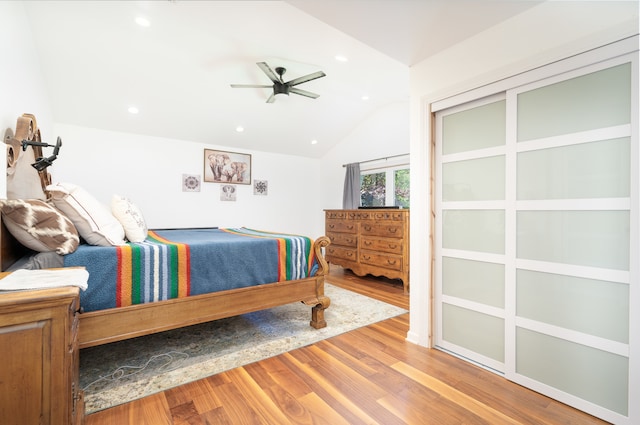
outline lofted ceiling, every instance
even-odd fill
[[[60,123],[245,149],[320,158],[378,109],[409,100],[409,66],[541,2],[516,0],[412,0],[158,1],[24,1],[55,121]],[[256,64],[263,61],[273,67],[286,67],[285,81],[321,70],[328,75],[296,87],[321,95],[317,100],[295,95],[278,95],[274,104],[265,103],[272,89],[258,88],[231,89],[230,84],[272,84]],[[136,24],[137,17],[148,19],[148,27]],[[127,112],[132,105],[139,109],[137,115]],[[335,60],[337,55],[344,56],[348,61]]]

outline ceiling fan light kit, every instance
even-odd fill
[[[231,88],[272,88],[273,92],[267,100],[266,103],[274,103],[276,94],[283,94],[288,95],[292,93],[315,99],[320,95],[294,87],[300,84],[319,78],[326,76],[326,75],[323,71],[319,71],[291,80],[286,82],[283,80],[283,76],[286,72],[286,68],[282,67],[276,67],[275,71],[265,62],[258,62],[257,65],[269,78],[273,84],[271,85],[257,85],[235,84],[231,84]]]

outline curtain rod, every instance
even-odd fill
[[[358,162],[358,164],[362,164],[372,162],[383,160],[387,160],[391,158],[402,157],[410,155],[409,153],[405,154],[401,154],[384,157]],[[349,164],[344,164],[341,166],[345,167]]]

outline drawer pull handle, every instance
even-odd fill
[[[364,227],[366,231],[371,231],[371,226],[367,225],[364,226]]]
[[[364,245],[369,246],[373,245],[372,244],[372,242],[368,241],[364,241]]]
[[[352,225],[350,225],[346,227],[350,230],[351,230],[355,227]]]
[[[329,224],[329,226],[332,230],[335,226],[334,224]]]
[[[389,248],[392,249],[396,249],[397,247],[397,245],[393,244],[389,244]]]
[[[396,264],[396,260],[387,260],[388,264],[390,265],[394,265]]]
[[[398,229],[396,228],[388,228],[388,232],[391,233],[396,233]]]
[[[371,257],[367,255],[363,255],[363,259],[368,260],[372,259],[371,258]]]

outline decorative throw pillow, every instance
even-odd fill
[[[57,183],[46,187],[56,208],[63,212],[75,225],[81,237],[90,245],[106,246],[125,245],[124,229],[118,220],[112,215],[108,209],[91,195],[79,186],[69,183]]]
[[[125,235],[128,240],[132,242],[141,242],[146,239],[148,232],[148,228],[140,209],[127,198],[117,195],[113,195],[111,203],[111,212],[120,223],[124,229]]]
[[[10,233],[23,245],[35,251],[42,252],[54,251],[62,255],[74,252],[79,244],[79,238],[77,230],[72,222],[59,211],[46,202],[38,199],[14,199],[10,200],[0,200],[0,205],[3,222]]]

